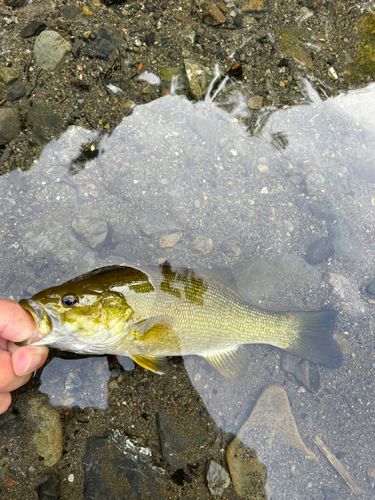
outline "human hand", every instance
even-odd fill
[[[26,383],[30,379],[32,372],[39,368],[46,360],[48,353],[48,348],[44,346],[36,347],[32,346],[18,347],[13,343],[22,341],[31,337],[35,330],[35,324],[32,316],[15,301],[0,299],[0,414],[4,413],[8,408],[11,402],[11,397],[10,392],[18,388]]]

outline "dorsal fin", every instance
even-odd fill
[[[71,283],[83,280],[91,276],[96,276],[112,270],[121,269],[122,269],[127,266],[112,265],[108,265],[100,268],[95,269],[83,274],[76,277],[66,282],[67,283]]]
[[[214,279],[224,284],[237,293],[238,293],[237,285],[236,280],[231,269],[227,268],[220,268],[218,269],[213,269],[201,271],[197,271],[197,274],[201,274],[208,278]]]

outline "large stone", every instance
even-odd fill
[[[61,35],[54,31],[46,30],[41,33],[37,38],[34,45],[34,54],[39,67],[47,71],[53,71],[63,59],[71,50],[71,46],[70,42],[66,41]]]
[[[9,108],[0,108],[0,145],[4,145],[7,144],[17,137],[20,131],[20,121],[19,114],[17,109]]]
[[[92,210],[75,217],[72,223],[72,227],[79,239],[90,248],[94,249],[103,243],[108,233],[108,227],[106,221],[100,217],[96,211]]]
[[[228,473],[222,466],[212,459],[209,462],[207,473],[206,475],[207,483],[211,495],[217,496],[221,496],[226,488],[230,485],[230,477]]]
[[[51,141],[51,138],[58,136],[62,133],[65,127],[59,115],[52,107],[40,102],[34,102],[34,104],[28,111],[26,117],[26,122],[32,129],[32,138],[36,145],[41,146],[46,144]]]
[[[25,426],[24,432],[27,435],[28,445],[36,457],[43,457],[43,463],[48,467],[54,466],[60,458],[62,451],[62,427],[59,413],[55,409],[50,406],[46,397],[37,393],[36,395],[28,400],[28,406],[27,415],[24,422]]]
[[[122,431],[118,430],[109,430],[108,438],[88,437],[85,454],[82,460],[82,466],[84,473],[83,500],[97,500],[154,499],[166,500],[163,493],[168,482],[165,472],[154,461],[150,450],[138,438],[131,438]]]
[[[60,482],[59,477],[55,474],[48,474],[48,479],[37,487],[36,490],[39,500],[59,500],[60,496]]]
[[[316,241],[310,246],[308,248],[305,256],[305,260],[312,265],[316,265],[321,263],[326,260],[334,254],[333,244],[331,238],[327,237],[322,237]]]
[[[340,297],[342,301],[342,309],[347,311],[350,315],[355,316],[363,316],[367,311],[367,304],[362,300],[358,294],[357,286],[354,286],[344,275],[337,273],[326,273],[324,276],[324,281],[326,281],[330,286],[334,287],[335,291]]]
[[[296,379],[304,385],[308,389],[312,392],[318,392],[320,388],[320,376],[319,371],[316,365],[309,362],[291,354],[287,352],[283,351],[281,358],[281,368],[285,371],[294,375]]]
[[[191,441],[191,436],[185,433],[177,432],[172,422],[165,413],[159,412],[157,418],[160,441],[163,457],[170,467],[175,471],[181,469],[186,468],[186,461],[182,455],[181,457],[181,452],[187,448]]]
[[[26,38],[39,35],[42,31],[44,31],[46,27],[46,23],[42,21],[38,21],[34,20],[28,24],[21,30],[20,35],[22,38]]]
[[[0,81],[8,85],[12,83],[19,78],[19,72],[14,68],[13,67],[1,66],[0,69]]]
[[[307,466],[304,458],[310,458],[309,470],[315,458],[314,453],[308,449],[301,439],[291,410],[286,392],[281,385],[270,385],[264,389],[249,417],[227,449],[226,456],[233,483],[239,495],[249,498],[265,499],[278,491],[280,498],[304,498],[297,495],[308,477],[308,472],[305,472],[304,482],[297,476],[295,480],[290,473],[290,465],[294,463],[302,469]]]
[[[12,85],[9,88],[7,92],[7,98],[9,102],[15,101],[22,98],[26,93],[26,87],[22,84],[16,82]]]
[[[167,233],[175,231],[179,231],[183,228],[179,225],[168,216],[165,215],[158,212],[149,212],[142,215],[138,220],[138,225],[141,230],[148,236],[154,235],[162,233]]]
[[[216,26],[225,23],[226,19],[224,15],[221,11],[216,5],[212,4],[207,7],[207,8],[203,15],[203,23],[208,24],[206,25]]]
[[[84,245],[73,236],[68,226],[60,224],[54,221],[49,221],[45,228],[39,231],[31,231],[25,234],[22,244],[27,252],[32,256],[49,255],[53,255],[56,260],[66,263],[72,264],[85,255],[85,259],[89,265],[93,265],[93,253],[88,251],[85,245]]]
[[[226,458],[233,483],[238,494],[243,498],[254,500],[267,500],[266,488],[267,470],[266,466],[258,460],[255,450],[249,448],[236,436],[228,446],[226,452]]]
[[[334,250],[339,255],[355,260],[363,259],[363,250],[359,241],[355,230],[350,221],[345,218],[340,219],[342,220],[338,220],[329,224],[330,233]]]
[[[192,245],[192,248],[204,255],[211,253],[214,247],[212,240],[209,238],[198,236],[194,241]]]
[[[189,86],[189,90],[193,98],[197,100],[201,100],[204,99],[206,93],[210,82],[212,78],[211,73],[208,69],[201,64],[192,60],[187,59],[184,60],[184,64]]]

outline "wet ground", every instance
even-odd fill
[[[225,2],[207,13],[208,4],[178,2],[130,3],[109,6],[98,2],[33,2],[18,8],[0,3],[2,90],[0,97],[1,142],[0,213],[2,221],[0,247],[1,297],[20,299],[94,268],[112,264],[142,265],[168,263],[197,269],[232,268],[240,294],[251,303],[274,310],[309,310],[334,309],[339,312],[335,334],[345,356],[339,371],[301,363],[268,346],[249,346],[250,366],[242,380],[227,381],[200,357],[170,358],[170,372],[164,378],[136,366],[127,358],[86,358],[53,352],[47,367],[15,395],[11,409],[0,418],[0,491],[3,499],[36,498],[210,498],[207,475],[211,458],[218,466],[223,498],[352,499],[351,490],[313,443],[318,435],[363,490],[363,498],[372,498],[375,483],[373,374],[374,370],[374,223],[375,189],[373,36],[375,23],[370,4],[334,2]],[[37,64],[34,52],[37,36],[47,30],[58,34],[71,45],[54,70],[40,69],[53,60],[53,53]],[[270,407],[261,392],[272,383],[285,389],[296,427],[287,424],[288,406],[273,385],[268,392]],[[246,460],[225,451],[239,430]],[[36,20],[45,24],[25,38],[22,30]],[[217,63],[220,73],[209,95],[205,96]],[[251,486],[242,486],[237,469],[245,470]]]

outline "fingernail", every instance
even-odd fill
[[[16,373],[21,376],[30,374],[31,373],[38,369],[41,364],[42,364],[43,358],[38,352],[34,352],[36,353],[26,355],[22,354],[18,357],[17,364]]]
[[[39,367],[42,363],[42,356],[38,354],[34,354],[29,361],[29,362],[24,373],[24,375],[26,375],[33,372],[39,368]]]

